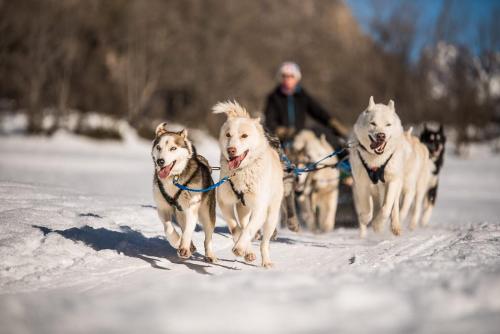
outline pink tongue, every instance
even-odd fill
[[[374,141],[376,142],[372,142],[370,145],[371,150],[372,149],[375,149],[382,145],[383,145],[384,141]]]
[[[238,156],[228,162],[229,168],[229,169],[233,169],[238,168],[241,163],[241,162],[243,159],[243,155],[239,156]]]
[[[158,172],[158,176],[162,179],[167,178],[173,166],[173,163],[163,168]]]

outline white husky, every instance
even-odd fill
[[[395,111],[394,103],[391,99],[388,105],[374,103],[373,97],[370,97],[369,105],[359,116],[354,126],[353,137],[353,146],[350,153],[350,160],[354,180],[353,189],[354,199],[360,227],[360,236],[365,238],[367,226],[371,221],[375,231],[380,231],[384,223],[391,217],[391,229],[394,235],[400,235],[401,231],[399,215],[399,201],[403,186],[405,174],[405,162],[411,154],[411,147],[405,138],[401,122]]]
[[[269,242],[278,222],[283,193],[283,171],[278,152],[270,146],[259,120],[251,118],[245,109],[235,102],[217,103],[213,108],[213,113],[226,113],[227,119],[220,131],[219,143],[221,151],[221,178],[230,176],[230,180],[217,189],[217,199],[219,206],[232,234],[235,244],[232,251],[237,256],[244,256],[246,261],[252,261],[256,259],[251,247],[251,241],[258,230],[262,228],[262,240],[260,246],[263,267],[269,268],[273,266],[269,256]],[[237,218],[234,210],[236,206]]]
[[[300,206],[309,229],[315,231],[318,227],[321,232],[328,232],[334,229],[339,189],[339,171],[335,168],[325,168],[313,172],[300,175],[298,186],[304,189],[303,193],[299,196],[299,203],[305,203]],[[302,156],[310,162],[318,161],[334,151],[323,134],[319,139],[311,130],[302,130],[295,138],[293,144],[293,149],[298,155]],[[322,161],[322,165],[335,164],[338,160],[335,156]]]
[[[404,221],[413,203],[413,208],[411,221],[409,226],[412,230],[416,228],[420,220],[424,198],[427,192],[432,172],[432,162],[429,157],[429,151],[425,145],[416,137],[411,134],[412,129],[405,132],[405,137],[411,148],[411,153],[407,158],[405,162],[405,179],[403,184],[402,195],[403,200],[400,215],[401,220]]]

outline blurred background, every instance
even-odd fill
[[[0,114],[2,132],[23,132],[49,135],[61,129],[98,138],[121,138],[119,124],[125,122],[146,138],[151,138],[154,125],[161,119],[217,133],[222,118],[211,116],[210,107],[220,100],[237,99],[253,111],[263,110],[266,95],[276,86],[276,72],[280,63],[287,60],[296,61],[302,68],[304,86],[329,112],[350,125],[367,104],[370,94],[383,103],[395,98],[397,110],[406,125],[427,121],[442,122],[455,131],[457,143],[490,140],[500,136],[500,2],[491,0],[424,0],[420,1],[376,0],[282,0],[278,1],[184,0],[0,0]]]

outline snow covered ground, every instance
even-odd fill
[[[200,255],[182,262],[164,239],[162,227],[152,206],[151,188],[152,166],[147,142],[132,141],[126,144],[98,142],[60,133],[53,138],[0,137],[0,333],[159,333],[163,332],[248,333],[330,333],[334,332],[435,333],[499,333],[500,324],[500,158],[483,152],[468,160],[447,157],[431,226],[396,238],[388,232],[377,236],[371,232],[366,240],[360,240],[356,229],[338,229],[326,235],[281,231],[279,239],[271,244],[271,256],[277,266],[270,271],[235,259],[231,252],[232,243],[220,215],[214,245],[220,263],[213,265],[203,262]],[[217,166],[218,154],[215,141],[204,139],[197,149]],[[202,250],[202,232],[197,232],[194,242]]]

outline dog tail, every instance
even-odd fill
[[[227,101],[225,102],[220,102],[215,105],[212,109],[213,113],[217,114],[220,113],[224,113],[226,114],[228,118],[235,117],[244,117],[248,118],[250,117],[248,113],[245,108],[241,106],[238,102],[234,101]]]

